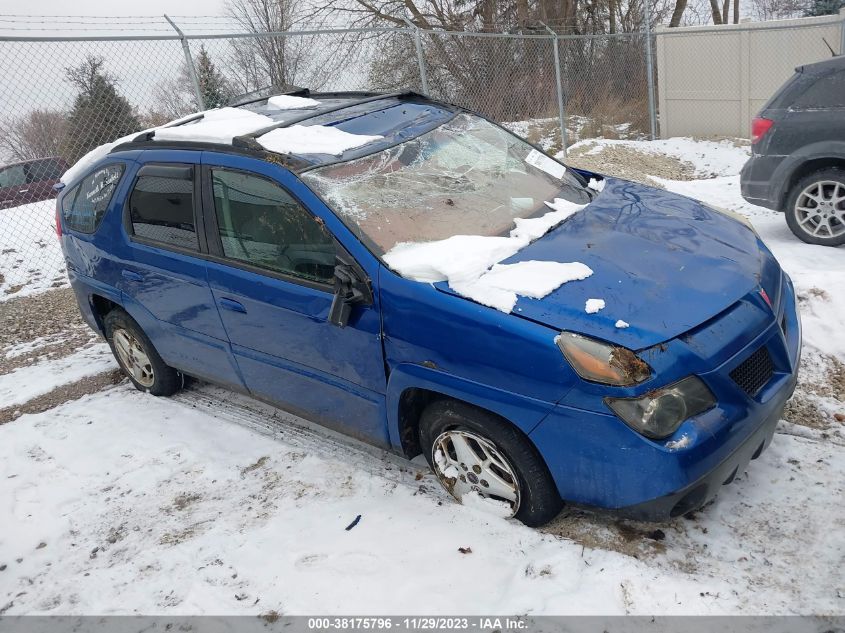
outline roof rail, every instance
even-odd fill
[[[199,112],[192,115],[188,115],[159,127],[176,127],[184,124],[193,122],[204,118],[204,112]],[[131,142],[143,142],[151,140],[154,138],[155,129],[146,131],[133,138]],[[265,100],[277,95],[266,96],[249,99],[233,104],[224,107],[237,107]],[[311,91],[307,88],[297,88],[287,92],[279,93],[280,95],[293,96],[307,96]]]

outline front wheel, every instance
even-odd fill
[[[845,171],[837,168],[827,168],[804,177],[790,190],[786,211],[787,225],[797,237],[805,242],[818,245],[837,246],[845,243]]]
[[[563,505],[547,466],[536,449],[518,429],[494,415],[457,401],[443,400],[432,403],[426,408],[420,419],[420,440],[426,459],[443,487],[462,504],[477,506],[504,517],[513,517],[530,526],[538,526],[548,522],[557,515]]]
[[[158,396],[169,396],[176,392],[182,385],[181,375],[174,369],[165,364],[149,339],[138,324],[123,310],[117,308],[108,313],[104,320],[104,327],[107,340],[118,363],[137,389]]]

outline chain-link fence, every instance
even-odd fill
[[[414,28],[320,30],[282,33],[185,34],[171,21],[172,34],[84,37],[0,37],[0,66],[3,76],[0,111],[0,300],[66,284],[62,255],[54,236],[54,183],[61,172],[93,147],[133,132],[164,123],[191,112],[234,102],[245,95],[272,94],[296,86],[322,91],[411,89],[479,111],[554,154],[581,140],[598,137],[632,139],[654,137],[659,110],[663,130],[691,114],[682,101],[698,88],[702,102],[695,107],[720,121],[726,114],[707,110],[708,81],[731,75],[731,55],[743,56],[741,47],[708,43],[699,32],[683,35],[681,31],[600,35],[559,35],[547,28],[520,34],[426,31]],[[729,115],[747,119],[764,89],[754,88],[745,108]],[[727,99],[740,99],[741,84],[721,83]],[[740,73],[766,74],[764,67],[735,65]],[[775,42],[767,44],[772,51],[780,50]],[[814,42],[822,37],[800,34]]]

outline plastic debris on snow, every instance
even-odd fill
[[[255,132],[274,123],[272,118],[241,108],[224,107],[219,109],[207,111],[197,122],[174,127],[156,128],[154,140],[165,140],[188,141],[231,144],[234,137]]]
[[[605,307],[605,301],[602,299],[597,299],[591,298],[586,301],[585,306],[585,313],[592,314],[596,313]]]
[[[267,105],[278,109],[303,109],[314,108],[321,103],[317,100],[303,97],[288,95],[279,95],[268,98]]]
[[[615,326],[616,328],[621,329],[628,328],[630,324],[623,320],[620,319],[616,321]]]
[[[479,303],[507,312],[512,310],[519,295],[542,298],[568,281],[584,279],[592,274],[592,269],[578,262],[563,263],[531,261],[495,266],[501,261],[511,256],[586,206],[558,198],[545,204],[554,210],[538,218],[527,219],[517,218],[509,237],[460,235],[437,241],[420,243],[400,242],[384,255],[384,261],[394,270],[406,278],[429,283],[447,281],[450,287],[458,293]]]
[[[346,150],[356,148],[383,138],[379,135],[361,135],[349,133],[332,126],[307,126],[293,125],[289,127],[276,129],[257,138],[258,142],[268,150],[280,153],[341,155]]]

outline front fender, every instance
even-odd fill
[[[432,391],[469,403],[494,413],[511,422],[527,435],[544,419],[553,408],[554,404],[497,389],[443,372],[437,369],[411,363],[403,363],[392,368],[388,382],[386,399],[389,437],[392,447],[401,453],[402,447],[399,424],[399,414],[401,397],[406,390],[414,388]]]

